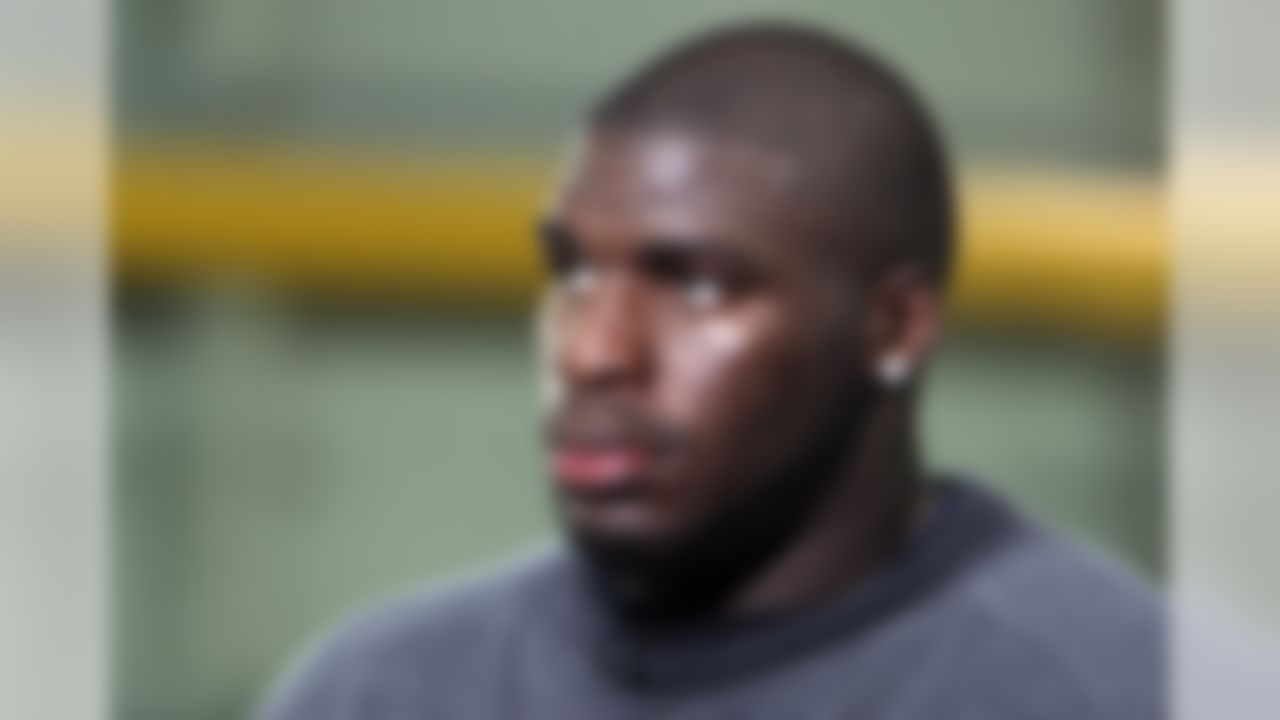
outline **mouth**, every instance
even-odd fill
[[[678,436],[640,408],[617,401],[578,398],[560,409],[548,420],[546,441],[548,469],[558,489],[566,494],[591,503],[632,499],[646,493],[659,474],[666,473]]]
[[[581,493],[593,493],[622,490],[637,485],[654,465],[656,458],[652,450],[637,444],[578,444],[564,443],[553,446],[551,456],[552,471],[561,489]]]

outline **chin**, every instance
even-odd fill
[[[633,508],[571,508],[564,509],[564,523],[571,540],[591,558],[614,565],[658,568],[671,565],[679,556],[686,534],[673,522]]]

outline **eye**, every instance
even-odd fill
[[[727,290],[724,284],[713,278],[705,276],[698,276],[689,279],[682,288],[685,299],[694,308],[703,310],[712,308],[722,303],[727,295]]]
[[[585,264],[579,263],[567,269],[562,280],[563,287],[572,295],[580,296],[590,292],[598,282],[598,273],[593,269]]]

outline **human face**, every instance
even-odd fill
[[[774,151],[672,132],[601,134],[588,138],[545,222],[542,239],[553,279],[540,313],[540,337],[549,424],[548,457],[560,512],[571,533],[585,543],[647,551],[674,551],[747,497],[799,467],[817,438],[830,436],[833,424],[845,417],[863,372],[857,290],[828,240],[839,230],[835,215],[803,200],[796,161]]]

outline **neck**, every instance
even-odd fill
[[[850,447],[827,494],[819,500],[808,522],[769,560],[748,577],[728,598],[722,613],[733,616],[744,616],[821,605],[845,593],[897,551],[907,538],[924,502],[914,438],[909,396],[888,397],[874,412],[855,446]]]

